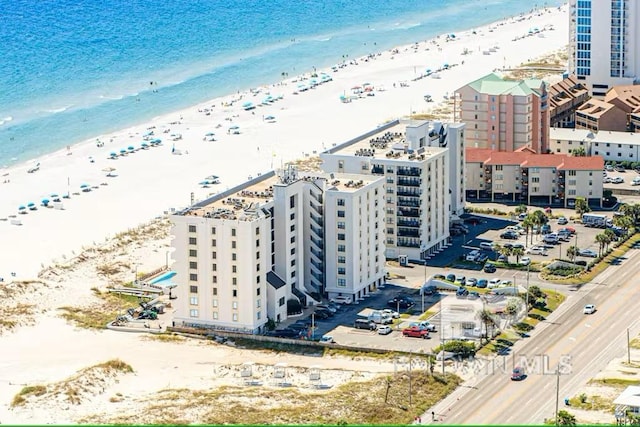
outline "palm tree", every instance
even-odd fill
[[[635,226],[640,223],[640,204],[634,204],[632,205],[628,204],[623,204],[618,211],[622,212],[626,216],[630,217],[633,222],[634,227]]]
[[[500,254],[505,256],[507,260],[507,265],[509,262],[509,257],[511,254],[513,249],[512,247],[508,247],[502,246],[499,251]]]
[[[579,250],[577,246],[573,245],[568,247],[566,254],[567,256],[573,262],[575,262],[575,258],[577,257]]]
[[[517,215],[528,212],[527,211],[527,206],[523,204],[519,204],[515,209],[516,216]]]
[[[617,239],[617,237],[615,233],[610,229],[606,229],[603,233],[606,237],[607,238],[605,242],[606,248],[604,249],[608,250],[609,248],[609,244],[616,241]]]
[[[604,233],[600,233],[595,236],[595,242],[599,244],[599,250],[598,255],[601,256],[606,242],[608,238]]]
[[[491,335],[492,337],[494,327],[497,326],[495,320],[493,319],[492,312],[485,308],[478,312],[478,317],[482,324],[484,325],[485,329],[484,337],[486,338],[487,342],[489,342],[489,328],[490,326],[492,331]],[[482,341],[482,336],[481,339]]]
[[[532,221],[533,225],[538,227],[538,230],[540,230],[540,227],[548,222],[548,218],[544,212],[544,211],[540,210],[536,210],[531,214],[532,218]]]
[[[516,263],[520,263],[519,262],[520,257],[524,255],[524,249],[519,247],[511,249],[511,254],[515,256],[516,256]]]
[[[632,227],[634,227],[633,219],[630,217],[626,215],[615,215],[613,218],[613,222],[615,226],[625,229],[627,234],[629,234],[631,230]]]
[[[527,215],[524,220],[523,220],[521,225],[525,230],[525,245],[527,245],[527,241],[529,236],[529,232],[531,231],[531,245],[533,245],[533,225],[534,227],[533,219],[531,215]]]

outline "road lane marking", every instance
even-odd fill
[[[584,326],[588,328],[591,328],[592,327],[591,324],[585,324]]]
[[[569,337],[569,340],[572,341],[576,341],[576,338],[574,337]]]

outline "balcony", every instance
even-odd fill
[[[403,228],[399,227],[397,233],[398,236],[403,237],[420,237],[420,230],[416,228]]]
[[[417,177],[421,175],[421,169],[419,168],[407,167],[398,167],[397,170],[397,175],[400,176],[415,176]]]
[[[402,177],[398,177],[397,180],[397,184],[406,186],[417,187],[421,185],[422,181],[421,179]]]
[[[380,165],[373,165],[371,170],[371,174],[376,175],[383,175],[384,173],[384,167]]]
[[[324,247],[323,240],[319,239],[314,239],[313,236],[310,240],[316,247],[322,250],[324,249]]]
[[[400,196],[415,197],[420,197],[420,192],[413,188],[403,188],[399,187],[396,192],[396,194]]]
[[[420,207],[420,202],[419,200],[403,198],[399,198],[397,202],[398,207],[399,206],[406,207],[416,207],[414,208]]]
[[[322,239],[324,234],[323,231],[323,229],[319,228],[318,228],[311,226],[311,230],[318,238]]]
[[[420,227],[420,221],[418,220],[408,219],[398,218],[396,222],[397,227],[398,226],[411,227]]]
[[[320,260],[324,259],[324,256],[322,252],[315,250],[312,247],[310,250],[311,254],[313,254],[316,258]]]
[[[420,216],[420,210],[416,208],[399,208],[397,212],[397,216],[402,217],[412,217],[416,218]]]
[[[322,227],[323,225],[323,221],[321,217],[316,217],[315,215],[311,214],[310,216],[312,220],[317,226]]]

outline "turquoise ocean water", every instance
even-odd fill
[[[530,11],[534,6],[559,6],[562,1],[549,1],[535,5],[529,0],[269,0],[127,0],[0,0],[0,167],[22,162],[94,136],[118,130],[166,113],[216,97],[279,81],[284,71],[290,76],[337,64],[344,57],[352,58],[425,39],[440,34],[466,30],[503,18]]]

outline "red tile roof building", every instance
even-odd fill
[[[472,201],[476,200],[520,202],[530,205],[541,204],[568,207],[574,205],[576,197],[583,197],[592,205],[601,206],[603,194],[603,175],[604,161],[601,156],[577,157],[561,154],[534,154],[526,150],[515,152],[502,152],[467,147],[465,155],[466,159],[465,172],[467,200]]]

